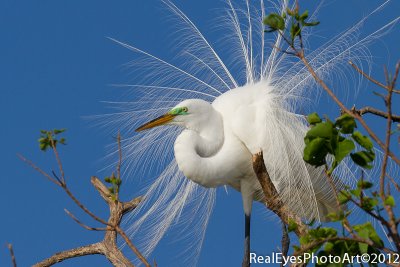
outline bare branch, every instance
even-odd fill
[[[36,165],[31,161],[27,159],[21,155],[19,154],[16,155],[22,160],[22,161],[26,163],[30,166],[35,170],[37,171],[44,176],[49,180],[55,184],[59,186],[61,186],[61,183],[57,180],[55,179],[50,175],[44,171]]]
[[[106,228],[97,228],[88,226],[84,224],[75,217],[77,216],[75,216],[70,212],[66,209],[63,210],[68,214],[66,215],[68,215],[78,224],[84,228],[91,231],[105,231],[108,229]]]
[[[64,184],[66,183],[64,169],[63,171],[63,166],[60,158],[59,155],[58,151],[57,151],[55,142],[51,137],[50,139],[53,151],[55,155],[56,160],[58,165],[61,176],[61,180],[62,184]]]
[[[387,86],[378,81],[374,79],[370,76],[364,72],[359,68],[351,61],[347,62],[358,72],[367,79],[378,86],[387,90]]]
[[[125,214],[131,211],[136,208],[143,199],[142,197],[137,197],[133,199],[130,201],[121,203],[123,204],[123,206],[122,210],[123,214]]]
[[[95,220],[105,225],[109,225],[110,226],[107,222],[96,215],[92,212],[78,200],[68,188],[65,184],[64,187],[62,187],[67,194],[76,204],[77,205],[86,213]]]
[[[146,259],[139,251],[126,234],[119,226],[118,224],[115,228],[115,229],[117,232],[124,240],[130,248],[142,262],[146,267],[151,267],[151,266]]]
[[[13,244],[8,243],[7,246],[10,253],[12,264],[13,267],[17,267],[16,259],[15,256],[14,251],[12,245]]]
[[[377,116],[382,117],[387,119],[388,117],[388,113],[385,112],[369,106],[367,106],[358,110],[354,109],[352,109],[352,111],[358,113],[359,115],[363,115],[368,113],[373,114]],[[391,118],[393,122],[400,122],[400,116],[392,114],[392,118]]]
[[[43,261],[32,266],[34,267],[47,267],[63,261],[68,259],[89,255],[95,255],[97,254],[104,255],[104,247],[102,243],[100,242],[101,243],[96,243],[85,246],[80,247],[56,253],[52,256],[48,258]]]
[[[111,204],[113,202],[110,191],[109,190],[100,180],[100,179],[94,176],[91,177],[91,182],[92,184],[96,189],[99,193],[100,195],[107,204]]]

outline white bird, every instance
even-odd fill
[[[323,168],[314,168],[308,165],[303,161],[302,156],[304,145],[303,137],[308,129],[301,116],[287,111],[281,97],[274,92],[274,88],[265,82],[260,82],[255,84],[233,89],[216,98],[211,104],[201,99],[189,99],[180,103],[166,114],[147,123],[137,129],[137,132],[161,125],[170,124],[181,126],[185,129],[177,138],[174,145],[175,157],[179,168],[187,178],[200,185],[209,188],[228,185],[240,191],[242,195],[245,218],[245,246],[243,266],[249,266],[250,238],[250,221],[253,199],[263,200],[263,193],[252,166],[252,155],[256,153],[261,149],[264,153],[265,163],[274,183],[286,204],[298,215],[310,219],[319,219],[336,210],[335,197],[324,174]],[[301,209],[303,205],[308,206],[308,210]],[[310,192],[309,196],[303,192]]]
[[[262,150],[266,167],[281,198],[290,209],[306,220],[325,220],[325,215],[336,208],[333,192],[323,173],[323,169],[311,167],[303,161],[304,135],[308,128],[303,115],[298,114],[300,109],[305,107],[303,100],[310,94],[317,95],[313,78],[304,66],[273,47],[285,47],[281,37],[277,35],[267,42],[262,23],[264,15],[264,2],[260,0],[258,8],[245,1],[243,10],[239,10],[228,0],[228,14],[229,28],[234,30],[228,42],[237,49],[233,53],[236,66],[240,66],[245,79],[234,76],[214,48],[190,19],[172,3],[166,0],[165,3],[183,23],[179,32],[182,36],[177,44],[185,58],[180,66],[168,62],[140,49],[112,39],[138,54],[143,60],[134,63],[139,77],[146,77],[144,83],[124,85],[142,94],[143,98],[133,104],[133,110],[118,113],[116,121],[122,121],[129,132],[141,119],[151,117],[153,112],[164,110],[165,114],[137,128],[140,131],[166,124],[175,125],[180,127],[158,127],[125,140],[124,150],[128,158],[133,158],[128,167],[141,170],[135,174],[158,169],[162,165],[161,173],[147,191],[144,203],[133,212],[132,235],[140,233],[143,239],[142,251],[146,256],[152,251],[170,227],[181,217],[187,206],[191,204],[190,217],[185,222],[196,225],[189,230],[198,233],[190,238],[199,238],[197,249],[191,248],[193,254],[198,254],[215,198],[214,188],[227,185],[241,192],[246,224],[245,257],[249,251],[250,218],[253,200],[262,200],[263,195],[252,167],[252,155]],[[356,34],[363,23],[364,19],[318,49],[307,55],[308,60],[321,78],[326,77],[345,61],[359,62],[359,55],[364,53],[365,44],[382,34],[400,19],[396,18],[367,36],[356,38]],[[334,172],[335,181],[339,184],[352,184],[356,179],[344,161]],[[288,1],[272,1],[276,13],[281,14],[289,5]],[[174,143],[174,159],[168,162],[171,143]],[[387,3],[386,1],[369,15],[377,14]],[[304,29],[303,40],[307,40],[307,33]],[[123,103],[130,107],[133,103]]]

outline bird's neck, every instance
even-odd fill
[[[210,179],[214,178],[213,169],[211,165],[212,157],[222,148],[224,141],[224,132],[222,119],[220,114],[216,110],[214,115],[209,117],[209,120],[199,129],[194,128],[186,129],[180,134],[176,140],[174,148],[176,160],[180,169],[185,175],[188,178],[195,182],[207,187],[213,187],[218,186],[211,183]]]

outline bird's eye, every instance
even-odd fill
[[[188,108],[187,107],[183,107],[182,110],[184,112],[188,112]]]

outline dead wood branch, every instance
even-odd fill
[[[129,259],[125,257],[118,247],[117,240],[117,236],[119,235],[124,238],[128,245],[135,253],[145,266],[151,266],[144,257],[143,257],[124,232],[119,226],[123,217],[123,215],[137,207],[142,198],[140,197],[135,198],[127,202],[122,202],[118,200],[113,200],[112,196],[105,185],[96,177],[92,177],[91,182],[96,189],[109,206],[110,214],[106,228],[96,228],[87,226],[79,221],[75,216],[68,212],[72,218],[85,228],[89,230],[101,230],[105,232],[104,239],[100,242],[81,247],[59,252],[48,258],[34,265],[34,267],[40,267],[51,266],[67,259],[89,255],[93,255],[97,254],[104,255],[110,262],[113,266],[122,267],[130,267],[134,266]]]
[[[120,201],[118,196],[119,184],[117,190],[111,190],[96,177],[91,178],[92,184],[109,207],[110,213],[108,220],[104,220],[96,215],[80,202],[70,190],[67,185],[65,174],[61,160],[53,139],[51,139],[52,146],[61,176],[60,179],[54,171],[53,177],[30,161],[22,156],[18,155],[21,159],[49,180],[63,189],[68,196],[75,202],[77,206],[93,219],[106,227],[101,228],[97,227],[91,227],[83,223],[70,212],[65,210],[70,217],[81,226],[90,231],[104,231],[104,239],[100,242],[56,253],[52,256],[34,265],[34,267],[39,267],[50,266],[67,259],[89,255],[99,254],[105,256],[113,266],[122,267],[132,267],[134,266],[128,258],[122,253],[117,244],[117,237],[122,237],[125,242],[138,258],[146,267],[151,267],[146,259],[139,251],[120,226],[122,219],[124,215],[138,206],[142,199],[140,196],[127,202]],[[119,179],[121,164],[122,164],[121,139],[120,134],[118,134],[117,143],[118,141],[119,159],[117,168],[118,178]]]
[[[16,259],[13,248],[12,244],[7,244],[7,248],[8,248],[10,253],[12,264],[13,267],[17,267]]]

